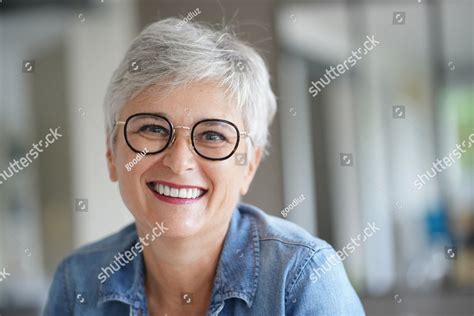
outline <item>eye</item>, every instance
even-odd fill
[[[211,142],[215,142],[224,141],[226,140],[226,138],[223,134],[213,131],[208,131],[201,133],[199,136],[199,140]]]
[[[165,127],[158,125],[154,125],[148,124],[150,125],[144,125],[140,127],[139,132],[143,133],[142,132],[150,134],[158,134],[163,136],[167,136],[169,133],[169,132]]]

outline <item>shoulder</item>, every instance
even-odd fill
[[[294,287],[305,278],[309,276],[312,268],[322,265],[330,257],[334,256],[335,252],[332,246],[325,241],[312,235],[299,226],[287,220],[266,214],[265,212],[257,207],[247,204],[240,204],[239,207],[241,221],[246,222],[250,222],[255,227],[259,242],[259,252],[261,265],[262,279],[274,277],[272,275],[283,275],[284,285],[288,295],[292,292]]]
[[[285,219],[278,218],[278,217],[269,215],[259,208],[250,204],[240,203],[239,208],[242,220],[248,220],[254,222],[258,230],[259,240],[263,243],[267,242],[272,244],[272,242],[282,244],[290,248],[292,247],[301,249],[305,249],[310,252],[316,252],[323,249],[332,249],[331,245],[325,241],[312,235],[299,226]]]
[[[291,315],[309,314],[342,315],[365,315],[359,299],[348,279],[342,263],[333,247],[325,241],[312,235],[297,225],[286,220],[266,214],[263,210],[248,204],[240,204],[239,209],[242,220],[253,221],[257,228],[260,244],[261,272],[260,277],[263,284],[270,288],[281,288],[286,312]]]
[[[50,289],[44,315],[72,314],[78,289],[87,289],[88,299],[92,297],[97,297],[100,286],[98,279],[98,275],[101,267],[109,265],[113,260],[115,255],[136,241],[137,236],[135,224],[130,224],[116,233],[93,243],[80,247],[61,261],[56,270]]]

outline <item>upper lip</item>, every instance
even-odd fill
[[[194,188],[199,189],[205,191],[207,191],[207,189],[201,186],[191,185],[183,185],[170,182],[155,180],[157,181],[151,181],[147,183],[150,184],[154,185],[159,184],[165,185],[176,188]]]

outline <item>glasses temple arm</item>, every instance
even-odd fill
[[[253,139],[247,132],[240,132],[240,134],[241,136],[249,138],[251,142],[252,146],[255,146]]]

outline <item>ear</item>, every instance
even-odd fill
[[[248,190],[257,170],[259,165],[261,161],[263,151],[260,147],[256,147],[254,152],[253,159],[249,162],[247,167],[245,171],[244,178],[240,193],[242,196],[247,194]]]
[[[109,173],[109,177],[112,182],[116,182],[118,180],[116,168],[115,159],[113,151],[109,146],[109,144],[107,144],[107,148],[106,155],[108,169]]]

